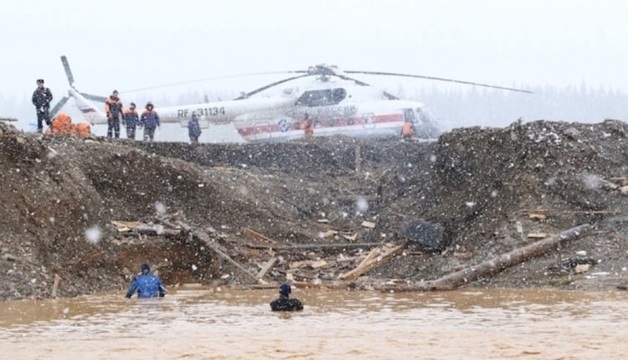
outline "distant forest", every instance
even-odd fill
[[[408,91],[400,84],[396,90],[387,89],[403,99],[418,101],[426,105],[428,110],[441,125],[442,130],[448,130],[455,127],[478,126],[507,126],[520,118],[525,122],[537,120],[559,120],[571,122],[596,123],[608,118],[628,121],[628,96],[620,91],[604,88],[592,89],[583,85],[576,87],[557,88],[549,86],[532,88],[522,87],[534,93],[530,94],[475,87],[460,89],[443,89],[434,87]],[[205,91],[197,90],[180,93],[175,95],[166,93],[150,98],[139,96],[133,99],[122,99],[126,103],[134,100],[141,109],[146,101],[151,100],[158,106],[232,99],[240,95],[234,92],[217,91],[209,89]],[[27,121],[35,117],[29,97],[19,100],[0,94],[0,116],[10,116]],[[79,117],[73,104],[69,102],[65,110]],[[53,90],[58,100],[63,92]]]
[[[521,93],[481,88],[473,88],[467,91],[441,91],[437,89],[424,89],[415,93],[411,98],[425,103],[430,111],[448,127],[456,127],[480,125],[485,126],[506,126],[520,118],[524,121],[545,120],[559,120],[571,122],[594,123],[600,122],[606,119],[616,119],[628,121],[628,96],[621,92],[610,89],[589,89],[584,86],[560,88],[548,87],[526,88],[534,94]]]

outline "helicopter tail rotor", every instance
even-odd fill
[[[64,96],[64,97],[60,99],[50,111],[50,117],[53,118],[55,117],[60,110],[65,104],[69,99],[69,96]]]
[[[66,74],[66,77],[70,86],[73,87],[74,87],[74,78],[66,56],[64,55],[60,57]]]

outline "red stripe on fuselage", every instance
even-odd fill
[[[384,115],[379,115],[369,119],[368,117],[356,117],[333,119],[335,118],[325,119],[320,119],[314,121],[317,129],[352,126],[351,127],[367,128],[371,125],[373,125],[396,122],[403,123],[404,120],[402,114],[388,114]],[[300,130],[300,122],[292,121],[288,130],[284,132],[281,131],[278,126],[278,122],[274,123],[257,124],[249,126],[241,127],[237,128],[238,133],[245,138],[260,134],[281,134],[293,130]]]

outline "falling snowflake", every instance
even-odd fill
[[[163,215],[166,213],[166,207],[163,203],[159,202],[156,202],[155,205],[155,210],[156,210],[158,214]]]
[[[368,202],[366,198],[362,196],[359,196],[356,202],[356,206],[357,210],[359,213],[363,213],[367,211],[369,207]]]
[[[88,243],[92,244],[96,244],[101,240],[102,236],[102,232],[100,228],[96,225],[89,228],[85,231],[85,238]]]

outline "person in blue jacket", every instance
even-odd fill
[[[188,122],[188,129],[190,141],[193,144],[198,144],[198,140],[202,132],[196,112],[192,112],[191,118]]]
[[[138,298],[164,297],[167,291],[164,285],[159,277],[150,273],[150,266],[147,264],[141,264],[141,274],[134,277],[128,288],[126,295],[126,298],[131,298],[137,290]]]

